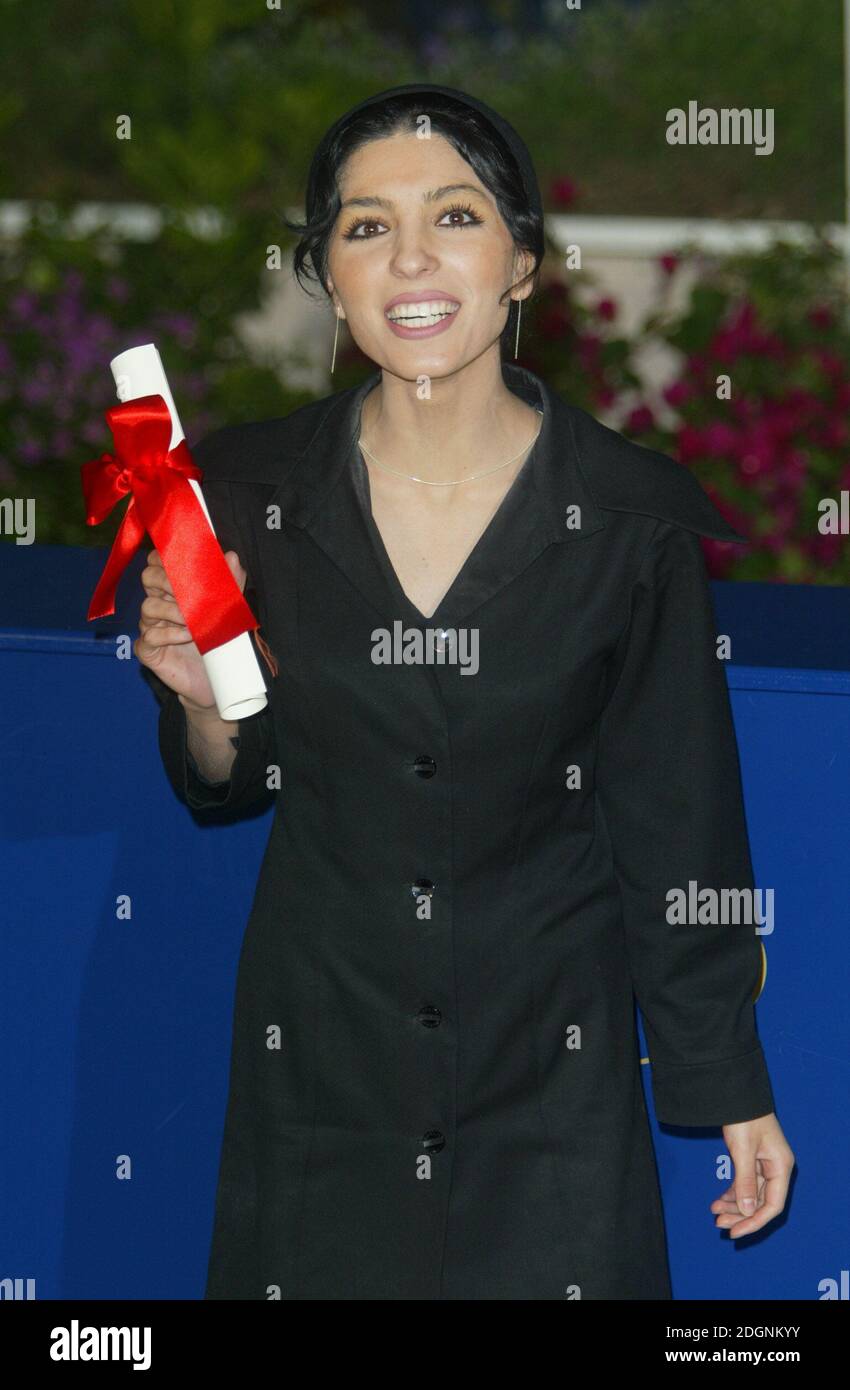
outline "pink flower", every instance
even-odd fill
[[[548,201],[555,209],[564,209],[572,205],[577,197],[577,186],[572,180],[565,176],[553,178],[550,184]]]
[[[577,346],[579,358],[585,368],[591,367],[598,359],[601,348],[601,340],[597,334],[586,333],[580,336]]]
[[[676,438],[678,458],[682,464],[687,465],[693,460],[701,457],[704,451],[702,431],[690,424],[685,424],[679,428]]]
[[[824,304],[815,306],[808,311],[807,317],[812,326],[820,330],[828,329],[833,326],[834,318],[833,311],[829,305]]]
[[[700,537],[704,550],[707,571],[710,577],[720,579],[724,578],[733,565],[743,547],[739,544],[725,542],[709,537]]]
[[[795,408],[802,414],[808,413],[809,415],[816,414],[822,409],[823,403],[820,397],[813,392],[798,386],[791,386],[786,392],[783,402]]]
[[[826,448],[839,448],[845,443],[847,436],[847,425],[843,419],[836,417],[831,417],[817,428],[812,428],[811,435],[814,442]]]
[[[810,426],[813,415],[820,414],[821,404],[815,397],[808,397],[801,391],[795,396],[793,392],[789,392],[784,399],[765,398],[762,404],[761,419],[756,421],[756,427],[776,441],[781,441]]]
[[[819,362],[824,374],[828,378],[843,378],[846,368],[846,363],[834,352],[825,348],[814,348],[814,355]]]
[[[839,558],[843,547],[847,542],[847,537],[841,534],[816,532],[812,535],[803,539],[802,544],[806,552],[814,559],[827,568],[831,567]]]
[[[806,481],[808,464],[805,455],[798,450],[792,449],[783,459],[777,471],[777,478],[780,484],[787,486],[793,490],[797,490]]]
[[[670,384],[664,389],[662,394],[665,401],[673,407],[680,406],[692,398],[694,394],[693,385],[681,379]]]
[[[647,405],[640,405],[630,411],[624,425],[625,432],[631,434],[643,433],[653,428],[655,421],[652,410]]]
[[[740,446],[739,455],[739,470],[745,479],[759,476],[769,471],[774,461],[774,451],[772,441],[762,432],[756,431]]]
[[[611,321],[615,318],[617,311],[617,306],[615,301],[610,298],[604,298],[597,303],[595,307],[595,311],[600,318],[607,321]]]
[[[715,421],[708,424],[703,431],[704,448],[708,453],[723,457],[731,456],[738,439],[738,433],[733,427],[722,421]]]
[[[666,275],[672,275],[680,263],[680,259],[677,255],[670,253],[659,256],[659,265]]]
[[[769,356],[780,359],[787,355],[787,351],[780,337],[760,329],[757,324],[755,307],[748,299],[738,303],[732,308],[728,321],[719,327],[712,336],[709,345],[709,352],[717,360],[724,362],[733,361],[745,353],[757,356]]]

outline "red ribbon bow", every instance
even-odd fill
[[[114,439],[114,454],[105,453],[81,466],[87,525],[100,525],[123,495],[132,495],[87,613],[88,621],[114,613],[117,582],[147,533],[162,558],[177,604],[201,654],[259,626],[224,558],[223,552],[199,505],[188,479],[202,480],[203,472],[193,461],[185,440],[169,449],[172,425],[169,409],[161,395],[149,395],[112,407],[104,413]]]

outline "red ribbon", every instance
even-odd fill
[[[87,525],[100,525],[123,495],[132,495],[87,612],[88,621],[114,613],[117,582],[147,533],[162,558],[180,612],[201,654],[259,626],[228,566],[222,550],[203,513],[189,480],[202,481],[203,472],[193,461],[185,440],[169,449],[172,425],[169,409],[161,395],[148,395],[110,408],[104,414],[114,439],[114,454],[105,453],[81,466]]]

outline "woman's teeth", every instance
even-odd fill
[[[397,305],[386,312],[386,317],[393,321],[401,322],[408,326],[415,327],[433,326],[447,316],[457,311],[459,304],[447,301],[427,301],[416,303],[408,303]]]

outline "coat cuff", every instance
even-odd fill
[[[715,1062],[690,1064],[650,1063],[656,1117],[661,1123],[679,1126],[701,1126],[716,1127],[748,1121],[775,1112],[775,1102],[763,1052],[760,1044],[754,1049],[736,1057]]]
[[[259,798],[254,796],[267,756],[263,714],[240,720],[237,751],[227,781],[212,782],[202,776],[188,747],[188,727],[185,709],[175,691],[167,689],[161,703],[158,731],[160,754],[170,782],[178,798],[195,811],[228,810]]]

